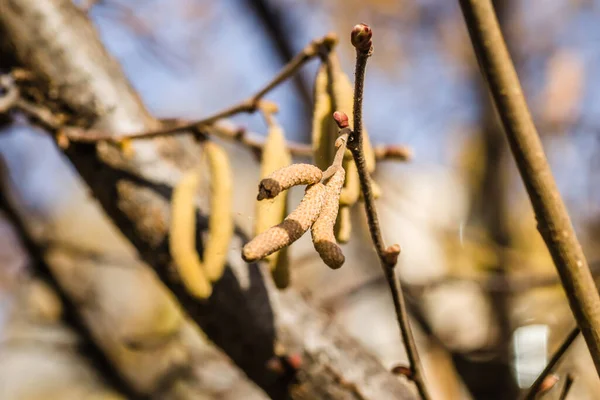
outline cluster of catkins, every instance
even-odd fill
[[[343,253],[337,244],[334,234],[334,227],[338,212],[340,195],[345,179],[345,170],[340,166],[333,165],[325,173],[316,166],[308,164],[293,164],[275,171],[260,181],[257,200],[273,199],[282,192],[294,186],[301,185],[307,185],[304,197],[296,209],[292,212],[279,224],[265,230],[244,246],[242,254],[245,261],[250,262],[262,259],[288,246],[302,236],[307,230],[311,229],[313,243],[322,260],[330,267],[336,269],[342,266],[345,260]]]

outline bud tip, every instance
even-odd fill
[[[354,47],[358,50],[367,52],[371,49],[372,45],[372,31],[370,27],[363,23],[361,23],[354,26],[351,33],[351,42]]]
[[[340,129],[341,129],[345,128],[349,126],[349,120],[347,115],[343,112],[339,111],[335,111],[333,114],[333,117],[337,124]]]

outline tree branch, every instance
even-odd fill
[[[544,153],[543,147],[527,106],[522,89],[502,35],[491,0],[460,0],[463,13],[481,70],[490,90],[518,168],[530,198],[538,223],[538,228],[551,254],[577,322],[582,331],[598,372],[600,373],[600,297],[580,245],[577,239],[565,206],[560,196]]]
[[[564,355],[579,335],[581,331],[577,326],[569,333],[563,342],[552,356],[550,360],[544,369],[536,379],[529,389],[525,396],[524,395],[523,400],[534,400],[539,392],[544,381],[553,371]]]
[[[354,126],[347,145],[351,152],[357,167],[360,181],[361,190],[363,194],[369,229],[382,268],[390,289],[403,342],[405,346],[409,360],[413,379],[423,400],[431,399],[425,383],[424,374],[413,335],[400,282],[395,274],[395,268],[400,251],[400,247],[396,244],[386,249],[381,232],[371,184],[371,179],[368,172],[363,148],[362,121],[362,109],[364,80],[367,61],[373,50],[371,38],[372,34],[369,27],[361,24],[354,27],[352,34],[352,43],[356,49],[356,61],[353,118]],[[338,117],[335,122],[339,122]]]

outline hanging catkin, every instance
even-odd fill
[[[234,227],[233,217],[231,213],[233,200],[233,178],[229,159],[227,154],[220,146],[213,142],[207,141],[204,145],[204,150],[208,163],[208,169],[210,177],[210,201],[209,234],[204,250],[204,266],[209,280],[214,282],[222,276],[226,264],[229,246],[233,235]]]
[[[315,80],[314,87],[314,103],[312,121],[312,136],[313,156],[314,162],[320,169],[324,170],[330,166],[333,160],[335,153],[334,143],[337,136],[338,129],[332,117],[333,110],[333,102],[331,97],[330,84],[330,76],[329,69],[326,63],[322,63],[318,70]]]
[[[270,121],[268,134],[262,154],[260,175],[261,173],[261,178],[266,178],[273,172],[289,165],[292,161],[290,152],[286,145],[284,132],[280,125],[273,119]],[[256,206],[255,236],[261,233],[272,227],[282,222],[287,213],[287,207],[288,193],[285,192],[272,199],[258,200]],[[287,249],[285,248],[268,256],[266,259],[274,281],[278,288],[286,288],[289,284],[289,265]]]
[[[200,180],[200,169],[193,169],[186,173],[174,189],[171,201],[171,219],[169,237],[169,249],[180,278],[187,291],[194,296],[201,299],[208,298],[212,292],[211,284],[208,280],[196,249],[196,210],[195,199]]]
[[[310,185],[319,182],[322,178],[322,171],[316,166],[309,164],[293,164],[277,170],[273,172],[266,177],[262,179],[259,185],[259,193],[257,197],[258,200],[273,198],[283,191],[288,189],[293,186],[300,185]]]
[[[301,237],[312,225],[318,216],[322,206],[326,190],[324,185],[320,183],[316,183],[307,187],[304,197],[296,209],[285,218],[283,222],[261,233],[244,246],[242,253],[243,259],[248,262],[256,261],[265,257],[289,245]]]
[[[326,192],[324,204],[318,217],[311,229],[313,243],[315,248],[326,265],[333,269],[339,268],[343,265],[345,258],[339,246],[337,245],[334,233],[334,227],[338,213],[340,192],[344,183],[345,172],[343,168],[339,167],[326,184]]]

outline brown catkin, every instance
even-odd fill
[[[315,248],[326,265],[333,269],[338,269],[343,265],[345,258],[340,247],[337,245],[334,233],[334,229],[339,207],[339,198],[342,187],[344,183],[345,172],[343,168],[339,167],[326,185],[326,191],[325,200],[319,216],[313,225],[311,230],[313,243]]]
[[[227,153],[216,143],[208,141],[204,145],[204,150],[207,157],[210,177],[210,201],[209,234],[203,253],[204,268],[209,279],[214,282],[222,276],[226,264],[229,246],[234,232],[234,224],[231,212],[233,205],[233,177],[229,160]]]
[[[292,164],[292,165],[279,169],[275,171],[261,181],[259,185],[259,193],[257,199],[262,200],[268,198],[274,198],[281,192],[288,189],[293,186],[300,185],[310,185],[319,182],[322,178],[322,171],[316,166],[309,164]]]
[[[204,268],[197,252],[196,243],[196,210],[195,199],[200,180],[200,171],[195,169],[186,173],[174,188],[171,201],[171,220],[169,234],[169,250],[180,278],[187,291],[194,296],[201,299],[208,298],[212,292],[212,288],[210,282],[205,274]]]
[[[319,215],[324,199],[326,191],[325,186],[320,183],[316,183],[307,187],[304,197],[296,209],[285,218],[283,222],[265,231],[257,236],[245,245],[242,252],[243,259],[247,262],[253,262],[261,259],[289,245],[301,237],[312,225]]]

